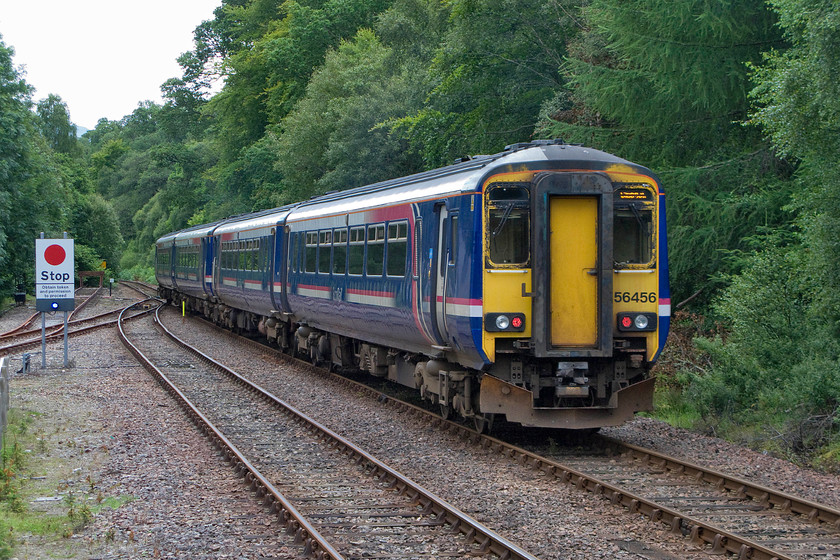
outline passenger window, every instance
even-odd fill
[[[297,271],[299,272],[303,271],[304,267],[302,262],[305,249],[305,234],[303,233],[296,234],[297,239],[298,251],[295,263]]]
[[[329,230],[319,232],[319,262],[318,269],[319,273],[329,274],[330,270],[332,245],[332,231]]]
[[[333,238],[334,242],[333,249],[333,260],[332,273],[343,275],[346,271],[347,249],[347,229],[336,229],[333,233]]]
[[[493,265],[507,265],[528,266],[530,261],[530,209],[529,190],[523,186],[514,184],[496,184],[488,188],[488,212],[487,229],[489,261]]]
[[[398,222],[388,224],[387,255],[387,264],[386,271],[388,276],[404,276],[406,271],[407,247],[408,226],[407,222]]]
[[[297,259],[298,253],[297,234],[290,237],[290,253],[289,257],[290,261],[289,270],[293,272],[297,272]]]
[[[354,275],[362,275],[364,271],[365,232],[365,227],[358,227],[350,229],[349,252],[349,274]]]
[[[317,271],[317,259],[318,237],[318,232],[306,232],[306,240],[304,248],[304,253],[305,271],[313,273]]]
[[[655,193],[649,185],[623,183],[614,193],[614,221],[613,225],[614,243],[614,268],[619,269],[634,265],[642,265],[648,267],[654,266],[654,237],[655,229],[654,225]]]
[[[368,227],[367,248],[367,263],[366,274],[369,276],[380,276],[383,274],[384,264],[385,233],[385,225],[374,225]]]
[[[418,218],[415,222],[414,242],[413,251],[413,273],[414,277],[419,277],[420,273],[420,249],[422,246],[422,220]]]

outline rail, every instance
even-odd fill
[[[0,358],[0,451],[5,441],[5,435],[8,419],[8,412],[10,404],[10,367],[8,358]]]
[[[293,362],[318,374],[326,376],[416,416],[428,418],[443,430],[456,433],[468,441],[493,450],[525,466],[545,473],[564,483],[605,498],[631,512],[644,515],[652,521],[665,524],[674,533],[688,535],[694,544],[714,554],[730,554],[736,557],[757,560],[792,560],[791,556],[734,533],[728,531],[604,481],[598,478],[499,439],[479,433],[461,424],[443,419],[432,412],[383,394],[378,390],[336,374],[330,373],[309,363],[278,352],[277,356],[282,360]],[[799,514],[815,523],[840,529],[840,511],[734,477],[688,462],[614,440],[603,439],[610,445],[623,448],[622,453],[627,453],[673,472],[683,473],[700,481],[734,492],[740,496],[752,498],[755,502],[778,512]],[[236,338],[245,344],[265,350],[273,350],[260,342],[237,335],[203,320],[229,337]]]
[[[369,475],[387,483],[400,493],[410,497],[420,505],[422,509],[450,526],[453,531],[463,534],[468,542],[474,543],[478,547],[469,554],[475,556],[495,556],[502,560],[538,560],[534,556],[485,526],[436,495],[385,464],[341,436],[232,370],[186,343],[166,328],[156,315],[156,324],[169,337],[198,357],[226,374],[303,425],[319,439],[330,442],[329,446],[338,449],[355,463],[365,465]],[[202,430],[219,445],[223,443],[230,461],[238,471],[242,472],[257,493],[276,509],[286,510],[278,490],[243,456],[226,440],[177,388],[173,386],[162,372],[144,357],[138,356],[139,350],[125,338],[121,328],[121,337],[126,345],[176,399],[193,411],[189,413],[194,421],[202,426]],[[281,518],[288,523],[293,522],[299,527],[312,527],[306,530],[309,539],[316,541],[317,530],[294,508]],[[331,545],[325,542],[317,545],[315,550]]]

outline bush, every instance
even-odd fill
[[[140,265],[136,265],[129,269],[121,271],[119,278],[125,280],[130,280],[144,282],[150,284],[155,284],[157,283],[154,270],[153,268]]]
[[[747,259],[744,271],[731,279],[731,283],[713,309],[729,327],[729,331],[695,337],[693,358],[682,363],[670,376],[671,382],[682,387],[685,406],[694,408],[705,427],[724,437],[751,441],[762,448],[787,456],[819,457],[822,465],[829,469],[840,439],[840,347],[829,322],[820,316],[819,287],[808,273],[805,264],[806,251],[796,243],[788,246],[774,245]]]

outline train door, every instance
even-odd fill
[[[534,178],[532,189],[534,255],[533,268],[533,326],[536,355],[543,357],[568,357],[572,351],[579,356],[612,356],[613,320],[611,298],[613,271],[613,187],[607,175],[602,173],[544,172]]]
[[[177,277],[176,272],[177,260],[177,255],[175,243],[173,238],[172,245],[168,248],[169,258],[169,264],[168,271],[173,287],[177,289]]]
[[[563,347],[593,347],[597,346],[598,322],[598,287],[599,277],[597,264],[599,246],[598,237],[598,201],[596,196],[549,196],[549,292],[552,296],[550,328],[552,346]]]
[[[199,257],[201,261],[201,272],[202,276],[200,279],[204,293],[209,296],[214,296],[214,288],[212,283],[214,262],[213,253],[214,238],[210,236],[201,238],[201,252]]]
[[[457,238],[457,213],[450,213],[444,203],[437,205],[438,219],[438,234],[435,246],[435,255],[432,261],[434,268],[432,275],[434,286],[432,292],[433,303],[430,307],[433,315],[432,322],[436,337],[441,345],[448,346],[449,334],[447,326],[447,302],[450,282],[455,271],[455,242]]]
[[[222,281],[221,277],[222,273],[221,266],[221,256],[222,244],[220,236],[213,236],[214,241],[212,245],[212,291],[215,296],[219,295],[220,284]]]
[[[287,256],[289,251],[290,237],[289,229],[282,221],[277,223],[272,236],[272,254],[270,266],[270,275],[272,286],[272,304],[274,309],[280,311],[289,312],[289,308],[287,296],[287,276],[291,263],[291,258]]]

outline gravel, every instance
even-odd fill
[[[40,369],[40,357],[32,359],[33,373],[12,380],[12,407],[38,412],[31,429],[40,435],[44,443],[31,450],[32,476],[46,477],[26,482],[28,507],[66,515],[66,500],[35,501],[39,498],[62,498],[71,493],[90,504],[113,503],[97,512],[92,521],[65,539],[18,535],[17,558],[295,558],[295,550],[286,549],[276,537],[281,527],[262,507],[169,398],[118,342],[115,330],[109,329],[71,339],[71,367],[63,369],[61,344],[49,344],[47,369]],[[256,382],[343,435],[541,558],[706,558],[685,539],[668,533],[663,527],[611,506],[607,500],[550,481],[544,476],[415,421],[410,417],[322,378],[307,375],[276,357],[234,344],[199,323],[181,320],[171,308],[166,322],[241,373],[254,376]],[[802,496],[838,506],[839,477],[822,474],[712,438],[676,429],[652,419],[641,418],[605,433]],[[23,312],[16,309],[0,317],[0,332],[20,323]],[[120,302],[104,299],[97,306],[97,312]]]

